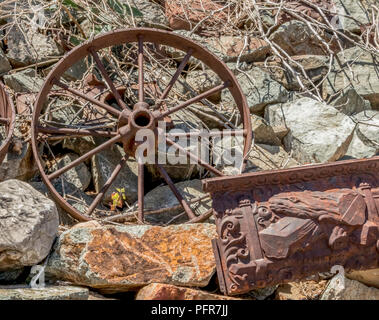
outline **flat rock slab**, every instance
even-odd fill
[[[157,283],[153,283],[149,285],[144,287],[140,290],[136,296],[136,300],[241,300],[239,299],[230,297],[222,295],[218,295],[210,293],[205,291],[192,289],[188,288],[165,284]]]
[[[89,291],[87,288],[72,286],[48,286],[44,288],[35,289],[24,286],[0,286],[0,300],[88,300],[89,295]]]
[[[215,263],[211,244],[211,240],[216,237],[215,226],[210,224],[197,224],[175,225],[164,227],[145,225],[115,226],[101,226],[96,223],[83,223],[61,234],[48,261],[46,272],[50,276],[76,284],[99,289],[103,293],[123,292],[138,289],[145,285],[156,282],[185,286],[191,286],[202,287],[207,285],[215,270]]]

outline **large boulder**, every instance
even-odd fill
[[[49,253],[57,233],[59,221],[57,209],[54,202],[44,196],[26,183],[18,180],[10,180],[0,183],[0,270],[17,269],[24,266],[31,266],[37,264],[45,258]]]
[[[266,106],[270,104],[287,102],[289,95],[288,91],[280,84],[271,78],[270,74],[257,67],[253,67],[251,70],[237,75],[237,79],[247,100],[251,112],[257,114],[262,114]],[[234,102],[233,98],[229,90],[223,90],[221,97],[223,102]]]
[[[369,100],[373,109],[379,110],[379,75],[377,71],[377,65],[376,58],[368,52],[358,47],[353,47],[342,52],[337,55],[339,63],[335,58],[332,70],[328,76],[327,81],[325,81],[323,90],[325,97],[336,96],[352,88],[361,96],[366,99]],[[342,67],[340,66],[339,61],[342,65]]]
[[[331,162],[339,159],[345,155],[352,140],[355,126],[354,122],[346,115],[338,111],[333,107],[321,102],[308,98],[303,98],[281,105],[275,105],[269,106],[266,110],[265,118],[272,125],[284,125],[290,129],[290,132],[285,136],[283,140],[286,150],[291,150],[294,158],[302,164],[307,163]]]
[[[102,226],[91,223],[83,223],[74,227],[61,234],[48,261],[46,271],[48,276],[71,282],[75,284],[96,288],[103,292],[111,293],[135,290],[148,284],[156,282],[191,287],[203,287],[207,285],[215,271],[215,263],[212,251],[211,240],[216,237],[215,225],[199,224],[175,225],[164,227],[145,225],[111,226]]]

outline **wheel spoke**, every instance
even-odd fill
[[[143,222],[144,220],[144,164],[140,163],[138,163],[138,219]]]
[[[100,71],[103,77],[107,83],[117,102],[123,109],[128,109],[130,110],[122,99],[119,93],[114,84],[110,78],[98,54],[94,49],[90,49],[90,52],[94,59],[98,68]]]
[[[185,211],[190,219],[195,219],[196,215],[194,214],[189,206],[178,190],[166,171],[160,164],[155,164],[159,171],[162,176],[177,199],[182,206]]]
[[[179,77],[191,56],[193,52],[194,51],[190,48],[183,59],[176,71],[165,90],[164,91],[159,98],[159,102],[158,103],[155,107],[156,109],[160,107],[163,102],[163,101],[168,95],[175,83]]]
[[[116,136],[110,139],[106,142],[98,146],[87,153],[81,156],[66,166],[49,175],[48,174],[48,179],[51,180],[58,177],[59,176],[74,167],[78,165],[97,153],[98,153],[105,149],[110,147],[112,145],[120,140],[122,136],[121,134],[117,134]]]
[[[138,98],[139,102],[144,102],[144,65],[143,67],[144,61],[143,40],[142,36],[138,36],[138,84]]]
[[[87,214],[87,215],[91,215],[103,198],[105,194],[108,190],[109,188],[115,180],[122,169],[124,167],[127,160],[128,156],[124,156],[121,160],[119,164],[116,166],[108,180],[105,183],[102,188],[96,196],[95,198],[88,209]]]
[[[69,135],[73,135],[77,137],[80,136],[91,136],[108,137],[112,137],[118,134],[115,132],[99,130],[80,129],[62,128],[46,126],[46,127],[41,126],[37,126],[37,132],[41,133],[52,134]]]
[[[8,125],[10,121],[8,118],[0,118],[0,124]]]
[[[67,91],[75,95],[92,103],[106,110],[110,113],[118,117],[121,113],[120,111],[102,102],[84,94],[81,92],[77,90],[72,88],[56,79],[54,79],[53,83],[58,86]]]
[[[228,81],[227,82],[208,90],[203,93],[192,98],[179,105],[168,110],[164,112],[159,115],[158,120],[160,120],[167,116],[184,108],[190,105],[198,102],[226,88],[230,85]]]
[[[184,153],[190,158],[197,162],[198,164],[217,175],[218,176],[224,176],[224,174],[220,171],[210,165],[206,163],[200,159],[195,155],[171,140],[166,137],[166,142],[173,146],[174,146],[180,151]]]

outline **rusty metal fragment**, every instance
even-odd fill
[[[15,109],[13,104],[8,94],[5,89],[4,85],[0,81],[0,127],[1,131],[0,144],[0,163],[3,161],[7,153],[8,149],[10,145],[15,123]]]
[[[253,289],[302,279],[319,272],[326,272],[336,265],[342,265],[347,271],[352,270],[378,268],[379,261],[379,156],[368,159],[343,161],[329,164],[313,165],[275,171],[256,172],[238,176],[214,178],[203,181],[203,189],[212,195],[218,235],[218,239],[213,240],[213,247],[216,260],[218,277],[221,290],[228,295],[242,294]]]

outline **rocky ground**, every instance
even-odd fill
[[[217,234],[212,217],[203,223],[188,225],[177,200],[153,168],[146,169],[145,209],[155,213],[148,216],[146,224],[138,224],[133,216],[137,199],[137,163],[131,158],[115,183],[114,188],[125,188],[128,219],[104,222],[102,214],[109,216],[110,191],[91,222],[78,223],[53,199],[42,181],[32,153],[30,129],[34,103],[46,77],[56,63],[72,48],[97,35],[115,29],[135,27],[152,27],[175,32],[203,45],[224,61],[236,76],[247,99],[254,137],[246,171],[270,170],[293,167],[310,163],[324,163],[347,159],[368,158],[379,154],[379,4],[377,0],[290,1],[132,0],[107,1],[103,0],[27,1],[0,0],[0,76],[16,106],[17,112],[16,128],[10,149],[0,168],[0,299],[232,299],[222,295],[218,287],[211,241]],[[361,299],[379,299],[379,270],[348,273],[343,288],[340,278],[331,274],[314,275],[303,281],[253,291],[233,299],[326,300]],[[69,194],[67,201],[80,211],[87,207],[125,153],[117,144],[113,149],[101,152],[79,166],[66,172],[63,179],[53,185],[62,194]],[[226,118],[241,128],[230,91],[224,91],[219,95],[210,97],[208,103],[212,108],[205,112],[203,104],[192,105],[188,112],[172,119],[176,126],[184,128],[224,128]],[[177,186],[196,213],[201,214],[211,208],[211,199],[202,192],[200,180],[208,176],[196,165],[179,165],[166,168]],[[41,149],[41,157],[48,170],[58,170],[101,143],[92,137],[60,139]],[[211,70],[192,59],[183,81],[174,86],[175,102],[192,90],[203,92],[220,83],[220,79]],[[86,90],[95,90],[88,78],[95,73],[84,59],[70,67],[63,77],[66,81]],[[50,103],[55,112],[44,118],[49,123],[73,123],[78,106],[72,101],[57,98]],[[136,74],[127,55],[115,51],[109,53],[122,76],[135,79]],[[47,285],[45,289],[30,289],[31,284],[37,271],[43,269]],[[152,63],[149,70],[152,79],[165,86],[170,78],[163,74],[154,74],[155,69]],[[124,96],[128,99],[136,92],[130,84]],[[169,51],[171,61],[181,58],[180,53]],[[112,73],[113,80],[121,76]]]

